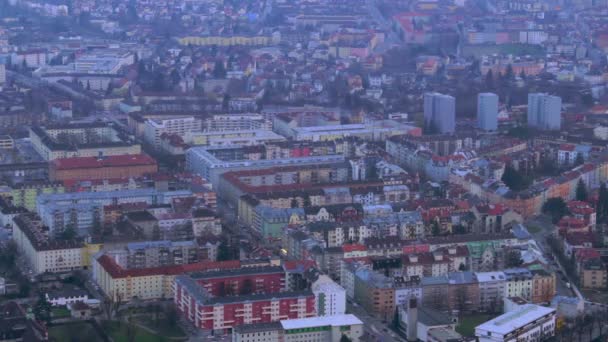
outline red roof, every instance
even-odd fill
[[[592,248],[581,248],[576,251],[576,259],[579,261],[583,261],[591,259],[597,259],[601,258],[601,254],[596,250]]]
[[[366,251],[367,249],[367,247],[363,245],[359,244],[346,244],[342,246],[343,250],[345,253],[357,251]]]
[[[92,157],[81,157],[63,158],[57,159],[52,162],[53,167],[58,170],[60,170],[90,168],[115,167],[121,167],[141,165],[157,165],[156,160],[145,154],[138,154],[134,155],[127,155],[107,156],[102,158]]]
[[[125,269],[116,263],[114,259],[107,255],[102,255],[96,260],[107,273],[113,278],[120,278],[135,277],[159,275],[177,275],[192,272],[211,270],[237,269],[241,267],[240,261],[237,260],[214,262],[205,261],[191,264],[167,266],[149,268],[129,269]]]
[[[303,271],[316,267],[316,265],[315,261],[311,260],[291,260],[287,261],[283,261],[283,268],[287,271],[299,271],[297,270]]]

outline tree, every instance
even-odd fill
[[[222,104],[222,109],[226,111],[229,110],[230,104],[230,96],[229,94],[225,94],[223,97]]]
[[[432,224],[432,235],[435,236],[439,236],[441,232],[441,230],[439,222],[435,221]]]
[[[345,335],[343,334],[340,339],[340,342],[351,342],[352,340]]]
[[[542,212],[552,217],[553,223],[557,223],[560,219],[568,213],[567,205],[563,199],[558,197],[554,197],[549,199],[542,205]]]
[[[67,225],[64,230],[60,233],[59,238],[63,240],[72,240],[76,238],[77,237],[77,233],[73,226],[74,225]]]
[[[520,266],[523,264],[523,260],[521,258],[521,254],[519,251],[515,250],[509,250],[507,253],[505,260],[505,264],[506,268],[515,268]]]
[[[508,80],[512,80],[514,76],[514,73],[513,68],[511,64],[508,64],[505,73],[505,79]]]
[[[530,180],[522,175],[519,171],[510,166],[506,166],[503,175],[501,179],[511,190],[516,191],[520,191],[526,189],[530,184]]]
[[[577,153],[575,160],[575,166],[578,166],[583,164],[584,162],[584,157],[581,153]]]
[[[171,327],[175,327],[177,324],[178,318],[178,314],[175,308],[176,307],[171,306],[167,311],[165,314],[167,321],[168,325]]]
[[[398,330],[399,326],[399,315],[398,308],[396,305],[392,323],[392,327],[394,330]]]
[[[134,325],[132,323],[132,318],[133,317],[129,316],[125,324],[126,325],[125,334],[127,336],[125,336],[128,342],[133,342],[135,341],[136,333],[136,329]]]
[[[583,180],[581,179],[579,179],[576,189],[576,199],[579,201],[586,201],[588,198],[588,192],[585,184]]]
[[[303,202],[303,207],[307,208],[308,207],[312,206],[311,199],[310,200],[310,195],[306,192],[304,193]]]
[[[34,307],[33,312],[37,320],[44,322],[48,324],[51,320],[51,311],[52,307],[51,303],[47,300],[46,296],[42,292],[39,294],[39,298]]]
[[[489,90],[494,88],[494,78],[493,73],[491,69],[490,68],[486,74],[485,83],[486,86]]]
[[[378,179],[379,175],[378,174],[378,169],[374,161],[369,166],[368,173],[366,179],[371,180]]]
[[[222,241],[218,247],[217,258],[218,261],[222,261],[231,260],[232,258],[232,253],[230,249],[230,248],[225,241]]]
[[[217,79],[221,79],[225,78],[227,73],[223,62],[219,60],[217,60],[214,65],[213,73],[213,77]]]
[[[526,79],[526,75],[524,70],[522,69],[519,75],[520,78],[525,80]]]

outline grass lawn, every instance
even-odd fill
[[[475,314],[473,315],[465,315],[460,317],[458,326],[456,328],[457,332],[464,336],[474,336],[475,328],[478,325],[496,317],[495,315],[483,314]]]
[[[57,307],[53,307],[51,311],[53,319],[54,318],[62,318],[69,317],[70,315],[70,311],[64,306],[61,306]]]
[[[108,336],[115,342],[129,342],[127,324],[123,322],[115,321],[105,321],[102,323],[102,327]],[[167,342],[170,340],[160,335],[151,333],[136,326],[133,326],[134,332],[134,342]]]
[[[143,317],[137,317],[136,320],[139,324],[143,325],[158,332],[163,336],[170,337],[186,337],[186,336],[182,329],[178,325],[172,326],[168,324],[167,319],[159,318],[158,322],[155,322],[152,317],[145,316]]]
[[[52,326],[48,329],[49,335],[49,340],[52,342],[75,341],[90,342],[103,342],[103,340],[96,331],[91,324],[82,322],[84,323],[67,324]]]

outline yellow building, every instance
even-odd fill
[[[10,194],[13,205],[24,207],[30,211],[35,212],[36,210],[36,200],[39,194],[60,193],[64,193],[65,191],[63,184],[58,182],[29,182],[19,184],[13,187]]]
[[[92,267],[94,279],[106,295],[114,300],[129,301],[135,298],[143,300],[148,300],[166,298],[171,298],[173,295],[173,281],[176,275],[192,272],[210,270],[233,269],[240,268],[240,261],[236,260],[220,262],[202,262],[191,264],[166,266],[150,268],[125,269],[109,256],[104,254],[92,260],[93,264]]]

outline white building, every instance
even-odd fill
[[[30,68],[37,68],[46,65],[47,59],[47,55],[46,50],[40,49],[32,49],[34,50],[22,51],[16,52],[11,55],[11,65],[20,67],[23,66]]]
[[[234,145],[247,146],[259,145],[265,143],[282,142],[287,140],[286,138],[274,132],[266,130],[237,130],[235,131],[220,131],[198,132],[193,132],[186,134],[184,141],[191,145],[224,146]]]
[[[477,112],[477,119],[479,128],[487,131],[495,131],[497,128],[498,106],[498,96],[493,93],[478,93]]]
[[[84,244],[78,240],[71,241],[65,240],[52,240],[47,236],[39,219],[32,213],[17,215],[14,219],[13,237],[18,249],[25,257],[32,270],[33,274],[36,275],[47,272],[66,272],[81,269],[86,266],[86,260],[84,249]]]
[[[424,93],[424,116],[425,126],[429,129],[436,131],[436,133],[455,133],[455,98],[451,96],[438,93]]]
[[[505,274],[499,271],[497,272],[476,272],[475,274],[478,280],[479,287],[480,305],[481,310],[486,311],[499,310],[502,305],[505,294],[506,278]]]
[[[200,132],[202,131],[202,123],[200,119],[193,117],[181,117],[183,118],[150,119],[145,122],[144,129],[144,141],[156,149],[160,148],[161,139],[161,135],[166,134],[175,134],[183,138],[187,133]]]
[[[505,289],[505,297],[520,297],[526,300],[531,300],[531,298],[533,287],[533,277],[532,273],[528,270],[524,268],[517,269],[508,269],[503,271],[505,275],[506,280]]]
[[[484,323],[475,328],[475,335],[480,342],[524,341],[541,341],[555,335],[555,330],[556,312],[554,308],[549,308],[532,304],[525,304],[516,309]]]
[[[311,288],[315,296],[317,308],[317,316],[323,316],[344,315],[346,308],[346,292],[344,288],[336,283],[327,276],[325,275],[321,275],[318,280],[313,283]]]
[[[5,65],[3,61],[1,59],[0,61],[0,85],[4,84],[6,81],[6,74]]]
[[[363,334],[363,322],[355,316],[351,314],[330,316],[296,319],[282,320],[281,325],[284,333],[283,338],[283,342],[339,342],[343,335],[347,336],[352,342],[359,342]]]
[[[528,109],[527,116],[528,126],[549,130],[559,130],[561,127],[561,109],[562,101],[560,97],[541,93],[530,93],[528,96]]]
[[[74,303],[79,302],[87,302],[89,298],[86,291],[75,288],[64,287],[64,288],[50,292],[45,294],[47,301],[53,306],[63,306]]]

